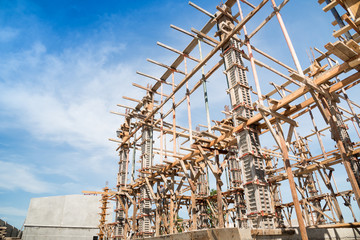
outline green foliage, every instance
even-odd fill
[[[217,194],[217,190],[213,189],[211,189],[210,192],[210,196],[213,196]]]
[[[181,222],[183,222],[183,218],[178,215],[177,216],[177,222],[178,224],[176,226],[177,232],[181,233],[182,231],[183,233],[182,225],[181,227]]]

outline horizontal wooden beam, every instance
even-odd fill
[[[187,75],[184,72],[176,68],[174,68],[165,64],[158,62],[154,60],[148,58],[147,61],[154,64],[162,67],[172,71],[175,72],[182,73],[180,74]]]
[[[169,85],[173,85],[172,84],[160,79],[144,73],[137,71],[136,73],[143,76],[147,77],[156,81],[162,83]]]
[[[200,60],[193,57],[178,50],[164,44],[160,42],[157,42],[157,46],[158,45],[162,47],[178,54],[188,58],[194,61],[199,62],[200,62]]]
[[[206,15],[212,18],[215,18],[215,16],[202,8],[195,4],[190,1],[189,0],[189,5],[193,7]]]

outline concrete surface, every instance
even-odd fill
[[[360,239],[360,228],[320,228],[316,229],[307,229],[308,238],[311,240],[335,239],[348,240]],[[254,238],[252,239],[267,240],[269,239],[274,240],[301,240],[301,237],[298,228],[295,228],[295,234],[291,235],[271,236],[253,236]]]
[[[50,239],[54,240],[63,239],[91,239],[98,234],[99,216],[101,204],[101,196],[83,195],[65,195],[67,196],[62,196],[38,198],[31,199],[31,200],[24,226],[24,230],[22,239],[27,240],[46,240]],[[112,221],[112,205],[110,204],[108,219],[108,221]]]
[[[148,238],[145,239],[158,240],[194,240],[192,239],[201,240],[231,240],[248,239],[252,239],[250,230],[241,230],[237,228],[223,228],[221,229],[214,229],[200,230],[182,233],[167,235],[162,236],[158,237]]]
[[[295,233],[291,234],[286,233],[279,235],[265,235],[259,236],[251,235],[251,230],[247,229],[229,228],[224,228],[220,229],[214,229],[200,230],[188,232],[162,236],[158,237],[147,238],[145,239],[152,240],[208,240],[264,240],[301,240],[301,237],[299,233],[298,229],[295,228]],[[349,240],[360,239],[360,228],[326,228],[322,229],[307,229],[308,238],[312,240],[334,239]]]

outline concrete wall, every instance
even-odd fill
[[[311,240],[323,240],[323,239],[327,240],[331,239],[344,240],[351,240],[360,239],[360,229],[355,227],[353,228],[308,228],[307,230],[308,238]],[[301,236],[298,228],[295,228],[295,234],[286,234],[279,236],[253,236],[253,239],[264,240],[270,240],[268,239],[275,240],[301,240]]]
[[[91,239],[98,234],[99,216],[101,204],[101,196],[79,195],[65,195],[67,196],[62,196],[38,198],[32,198],[30,204],[24,227],[23,240],[45,240],[50,239],[54,240],[61,239]],[[110,222],[111,221],[112,211],[112,205],[110,205],[109,213],[111,213],[108,217]]]
[[[252,240],[251,235],[251,230],[249,229],[245,229],[241,230],[237,228],[218,228],[216,229],[212,228],[214,229],[199,230],[181,233],[176,234],[166,235],[158,237],[147,238],[147,239],[152,240],[208,240],[241,240],[245,239],[248,240]]]
[[[291,231],[280,233],[281,231],[274,230],[278,234],[268,235],[251,235],[251,229],[226,228],[219,229],[212,229],[200,230],[182,233],[161,236],[159,237],[146,238],[149,240],[216,240],[281,240],[301,240],[301,237],[297,228]],[[307,229],[308,237],[311,240],[335,239],[342,240],[351,240],[360,239],[360,228],[324,228],[322,229]]]

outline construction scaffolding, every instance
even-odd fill
[[[105,195],[111,194],[116,202],[116,221],[102,228],[101,238],[118,239],[152,237],[201,229],[237,227],[243,229],[251,229],[253,234],[259,234],[262,229],[268,234],[297,225],[303,239],[308,239],[307,229],[326,227],[360,227],[357,214],[360,206],[360,148],[359,135],[360,121],[357,112],[360,106],[348,97],[360,81],[360,2],[356,0],[318,0],[319,5],[325,3],[322,13],[330,11],[335,19],[333,24],[341,28],[333,33],[334,41],[326,44],[323,51],[317,48],[312,49],[311,65],[305,69],[301,67],[281,14],[289,0],[284,0],[278,5],[272,0],[263,0],[256,6],[245,0],[228,0],[215,8],[217,13],[213,14],[191,2],[189,4],[210,18],[201,30],[191,28],[191,32],[172,25],[173,29],[188,36],[192,39],[186,48],[182,51],[158,42],[158,45],[179,55],[170,66],[150,59],[148,61],[166,69],[160,78],[140,72],[136,73],[156,82],[151,86],[132,85],[146,91],[144,97],[137,99],[124,96],[127,101],[136,102],[135,106],[117,105],[125,109],[125,113],[112,112],[125,118],[117,133],[118,139],[109,139],[118,143],[117,151],[120,155],[117,192],[106,191]],[[252,38],[275,16],[278,22],[289,50],[293,63],[286,64],[253,45]],[[225,119],[211,120],[207,88],[207,82],[219,68],[224,72],[228,87],[226,91],[230,98],[230,107],[225,106]],[[202,87],[205,105],[204,116],[193,118],[191,112],[191,96]],[[259,68],[268,70],[275,79],[271,83],[268,79],[260,81],[258,72]],[[178,126],[179,120],[184,118],[184,108],[187,113],[188,126]],[[276,145],[272,148],[261,146],[262,137]],[[263,86],[269,82],[274,89],[263,95]],[[346,178],[348,183],[338,186],[335,178]],[[335,147],[329,147],[329,140],[324,138],[325,134],[334,141]],[[250,23],[254,30],[248,33],[246,27]],[[266,17],[259,21],[259,12]],[[265,57],[270,64],[259,61]],[[193,129],[195,121],[201,126]],[[200,123],[206,119],[206,126]],[[317,127],[325,124],[323,130]],[[307,134],[302,136],[299,129]],[[103,233],[108,228],[110,233]]]

